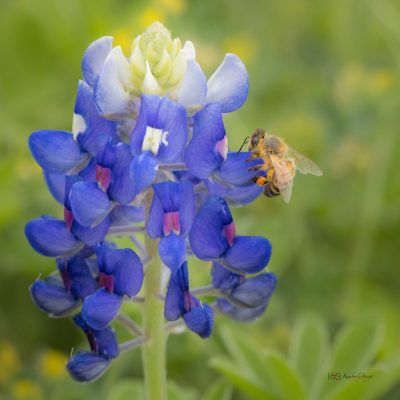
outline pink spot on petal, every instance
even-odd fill
[[[226,225],[223,227],[223,231],[225,236],[227,240],[229,245],[232,246],[236,235],[236,230],[235,223],[232,221],[229,225]]]
[[[172,214],[172,228],[174,232],[174,233],[179,234],[180,232],[180,218],[179,213],[178,211],[170,213]]]
[[[113,277],[112,275],[108,275],[104,273],[100,273],[99,278],[99,285],[100,287],[104,287],[108,292],[113,293]]]
[[[228,148],[228,142],[227,137],[225,134],[224,138],[217,142],[215,146],[215,150],[219,153],[224,160],[227,158]]]
[[[70,230],[72,226],[74,219],[73,213],[65,207],[64,208],[64,219],[67,229]]]
[[[164,214],[163,228],[163,232],[165,236],[168,236],[171,232],[172,231],[177,234],[181,233],[180,232],[179,212],[177,211],[175,212],[169,212]]]
[[[109,168],[103,167],[99,165],[96,165],[96,180],[103,191],[107,190],[110,184],[111,178],[111,171]]]

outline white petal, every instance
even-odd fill
[[[149,63],[146,61],[146,73],[142,86],[142,92],[145,94],[159,94],[161,93],[161,89],[156,79],[152,73],[150,67]]]

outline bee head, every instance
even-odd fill
[[[250,141],[249,146],[250,150],[256,147],[260,141],[260,140],[264,138],[265,134],[265,130],[264,132],[263,130],[258,128],[253,133],[250,139]]]
[[[278,155],[283,155],[287,150],[287,146],[283,139],[277,136],[269,134],[266,139],[265,143],[266,147],[269,147],[272,151],[273,152]]]

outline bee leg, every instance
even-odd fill
[[[251,171],[259,171],[263,169],[263,165],[261,164],[259,165],[257,165],[249,168],[248,170]]]
[[[253,183],[254,183],[260,186],[264,186],[269,182],[267,178],[265,177],[256,177],[252,179]]]

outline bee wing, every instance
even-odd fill
[[[293,183],[293,179],[295,174],[295,170],[287,163],[292,161],[280,159],[275,156],[271,156],[271,161],[273,165],[275,173],[274,178],[277,186],[283,199],[287,203],[289,203],[292,193]]]
[[[321,170],[315,163],[305,156],[300,153],[289,146],[288,147],[288,157],[292,158],[294,160],[295,166],[298,171],[303,174],[311,174],[316,176],[320,176],[323,174]]]

